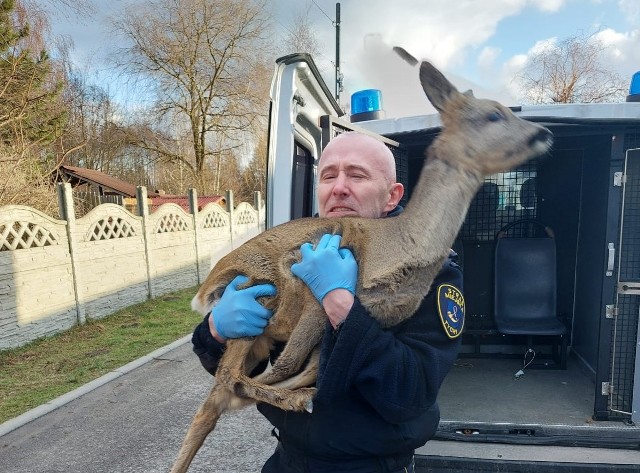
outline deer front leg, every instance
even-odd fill
[[[295,376],[313,349],[321,339],[324,326],[324,313],[315,301],[304,306],[298,323],[295,327],[283,352],[278,358],[271,369],[255,378],[251,378],[238,366],[233,367],[233,361],[237,355],[235,345],[241,343],[240,339],[228,342],[227,349],[216,374],[217,380],[224,385],[239,397],[250,398],[260,402],[265,402],[285,410],[301,411],[309,408],[312,399],[315,394],[315,388],[288,389],[269,385]],[[307,385],[313,382],[309,380],[317,371],[317,359],[313,359],[312,364],[304,374],[290,384],[297,388],[302,381]],[[230,362],[225,362],[228,357]]]
[[[232,391],[233,394],[243,399],[251,399],[256,402],[264,402],[284,410],[298,411],[302,411],[308,408],[309,404],[315,393],[315,388],[284,389],[255,382],[253,379],[245,375],[234,376],[229,368],[224,367],[220,367],[216,375],[219,382]]]
[[[320,348],[318,345],[311,354],[303,370],[293,377],[274,384],[274,387],[293,390],[310,386],[316,383],[319,364],[320,352]]]
[[[303,364],[309,355],[321,340],[324,330],[326,316],[323,309],[314,299],[308,298],[305,302],[301,316],[290,337],[285,347],[271,367],[264,372],[254,378],[255,381],[263,384],[272,385],[287,379],[299,372]]]

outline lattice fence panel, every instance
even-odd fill
[[[236,223],[241,225],[242,224],[249,224],[256,223],[256,217],[255,212],[248,209],[245,209],[237,213],[236,219]]]
[[[181,232],[189,230],[189,226],[186,220],[182,216],[174,214],[166,214],[159,219],[155,226],[153,232],[156,233]]]
[[[136,235],[135,229],[126,221],[121,218],[108,217],[100,220],[93,224],[88,233],[86,239],[88,241],[97,241],[131,237]]]
[[[224,227],[229,225],[229,217],[221,211],[212,211],[204,214],[202,228],[206,229],[215,228],[219,228]]]
[[[11,224],[0,224],[0,251],[11,251],[21,249],[50,246],[59,244],[57,239],[53,233],[37,224],[31,222],[21,221],[16,221]]]

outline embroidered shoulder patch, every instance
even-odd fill
[[[458,337],[462,332],[464,324],[464,319],[465,303],[461,290],[450,284],[441,284],[438,288],[437,296],[438,304],[438,313],[446,334],[449,338],[454,339]]]

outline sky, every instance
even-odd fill
[[[513,85],[513,77],[529,55],[544,45],[578,35],[593,34],[606,46],[604,64],[625,78],[640,70],[640,0],[341,0],[340,5],[340,64],[344,79],[344,90],[341,94],[341,102],[348,102],[350,95],[359,90],[373,88],[381,90],[387,117],[418,115],[432,111],[419,85],[417,70],[405,64],[392,53],[392,46],[401,46],[417,58],[431,61],[461,90],[472,89],[476,96],[496,99],[507,105],[517,105],[518,98]],[[92,72],[97,80],[108,84],[111,79],[106,57],[117,42],[105,27],[105,16],[120,11],[126,4],[142,2],[146,0],[94,0],[96,14],[90,18],[79,20],[71,15],[55,15],[53,23],[53,33],[68,35],[75,44],[73,59],[80,67]],[[319,57],[315,58],[330,90],[334,91],[335,38],[336,1],[323,0],[270,0],[276,28],[284,35],[291,26],[295,14],[307,14],[323,48]]]

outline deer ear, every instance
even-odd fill
[[[441,112],[446,107],[446,102],[452,99],[459,94],[458,90],[446,78],[443,74],[430,63],[423,61],[420,67],[420,78],[421,84],[426,95],[429,100],[436,109]]]
[[[417,65],[419,61],[405,50],[404,48],[397,46],[393,48],[393,51],[397,54],[410,65],[413,66]]]
[[[470,89],[466,91],[462,94],[465,95],[467,97],[472,98],[474,97],[473,93],[474,92]]]

